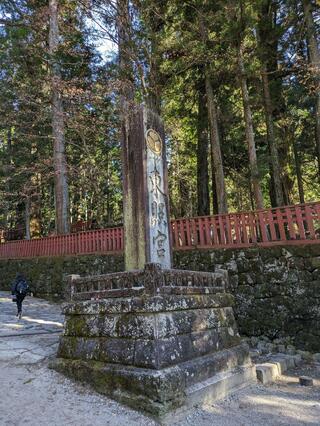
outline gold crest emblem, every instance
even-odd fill
[[[146,142],[151,151],[157,155],[160,155],[162,151],[162,140],[160,135],[159,134],[159,133],[152,129],[148,129],[146,133]]]

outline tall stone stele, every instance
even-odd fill
[[[176,412],[200,403],[212,401],[255,380],[255,370],[251,363],[247,346],[241,343],[232,309],[233,297],[225,291],[228,284],[227,272],[219,270],[213,273],[186,271],[171,269],[171,254],[168,207],[166,163],[163,128],[160,118],[143,107],[138,107],[127,114],[124,131],[125,137],[123,150],[124,172],[124,211],[126,272],[82,278],[78,276],[70,279],[70,303],[64,307],[65,329],[60,341],[57,358],[53,365],[55,369],[75,378],[89,383],[100,392],[162,420]]]
[[[130,111],[124,122],[123,161],[124,217],[125,251],[125,270],[143,269],[146,263],[156,263],[167,269],[171,267],[171,250],[169,226],[169,213],[166,156],[164,140],[164,130],[160,117],[144,106],[138,106]]]

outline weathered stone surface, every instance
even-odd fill
[[[256,366],[256,370],[257,378],[262,384],[266,384],[271,383],[276,380],[279,375],[279,371],[277,365],[272,363],[265,363],[263,364],[257,364]]]
[[[313,356],[310,352],[306,351],[304,351],[298,350],[297,353],[298,354],[301,356],[302,360],[309,362],[311,362],[313,360]]]
[[[195,309],[188,311],[176,311],[164,313],[152,314],[134,314],[132,313],[124,315],[119,314],[99,315],[79,315],[67,317],[65,333],[66,336],[108,337],[131,338],[147,338],[149,339],[162,338],[199,331],[203,331],[214,328],[227,327],[235,329],[235,322],[232,307],[223,308]]]
[[[284,373],[288,368],[293,368],[297,365],[296,361],[295,356],[293,356],[282,354],[278,354],[276,355],[272,355],[267,357],[267,362],[260,364],[256,364],[256,370],[257,378],[261,383],[266,384],[271,383]]]
[[[299,378],[299,382],[301,386],[313,386],[313,379],[311,377],[305,376],[300,376]]]
[[[167,268],[171,268],[171,249],[169,228],[170,224],[169,215],[166,153],[164,127],[161,118],[153,111],[143,105],[130,105],[124,117],[122,141],[123,159],[122,163],[123,171],[123,210],[125,233],[125,270],[142,269],[147,262],[157,263]]]
[[[312,270],[320,268],[320,256],[315,256],[317,257],[311,257],[309,260],[311,267]]]
[[[160,296],[144,298],[127,298],[80,302],[66,305],[64,309],[66,316],[65,332],[59,347],[59,357],[97,361],[152,368],[162,368],[183,362],[240,344],[240,340],[231,306],[223,306],[233,301],[225,292],[214,295]]]
[[[318,363],[320,363],[320,353],[317,353],[313,354],[313,360]]]
[[[221,391],[229,392],[237,388],[255,381],[255,371],[251,364],[247,346],[240,345],[232,348],[202,357],[171,367],[159,370],[122,366],[94,361],[72,360],[63,358],[59,358],[52,362],[52,367],[61,372],[78,380],[91,384],[96,390],[130,406],[136,409],[141,410],[161,419],[169,412],[183,406],[190,404],[213,400],[226,395]],[[222,386],[217,388],[215,393],[209,379],[213,377],[223,377]]]
[[[66,322],[65,331],[60,341],[55,369],[95,385],[96,389],[126,403],[149,412],[159,418],[169,411],[204,400],[208,401],[235,388],[245,385],[255,379],[254,369],[251,363],[248,346],[240,340],[232,309],[233,297],[224,292],[228,276],[222,270],[212,274],[183,271],[165,270],[147,265],[144,270],[123,274],[113,274],[109,277],[83,278],[70,281],[71,293],[71,302],[64,307]],[[140,296],[104,297],[114,290],[113,284],[125,294],[134,288],[137,278],[145,291]],[[100,290],[103,297],[96,300],[74,301],[76,295],[86,295]],[[172,291],[167,294],[160,291],[167,287],[174,290],[182,288],[182,295]],[[197,288],[208,290],[201,294],[194,293]],[[119,282],[124,277],[125,283]],[[185,292],[186,288],[193,292]]]
[[[267,336],[274,339],[275,335],[279,337],[291,336],[294,346],[314,352],[320,350],[320,317],[319,302],[320,298],[319,271],[317,264],[320,253],[320,245],[314,245],[228,250],[227,256],[223,250],[213,250],[209,252],[194,254],[178,252],[174,253],[174,264],[187,267],[189,258],[195,268],[202,270],[211,270],[215,263],[224,267],[230,272],[230,285],[229,290],[235,295],[235,315],[238,323],[240,334],[248,336]],[[252,268],[248,269],[249,260]]]
[[[104,300],[78,302],[70,304],[63,305],[63,312],[65,315],[98,314],[137,313],[150,313],[176,311],[185,311],[191,309],[220,308],[233,306],[234,302],[233,296],[228,293],[217,293],[219,294],[199,295],[193,295],[175,296],[169,295],[157,296],[145,298],[140,297],[128,298],[102,299]]]
[[[70,288],[70,299],[72,302],[76,301],[95,300],[111,298],[142,296],[153,296],[165,294],[179,295],[194,294],[215,294],[220,292],[224,292],[228,281],[228,275],[226,271],[219,270],[214,273],[173,269],[161,269],[161,264],[154,264],[150,263],[145,265],[143,269],[95,276],[83,277],[75,275],[70,276],[68,284]]]

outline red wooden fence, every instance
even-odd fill
[[[229,247],[239,248],[255,245],[265,246],[279,244],[293,244],[320,243],[320,203],[309,203],[255,211],[254,212],[234,213],[223,215],[207,216],[188,219],[179,219],[172,221],[172,232],[173,248],[178,249]]]
[[[217,248],[236,248],[254,246],[270,246],[280,244],[305,244],[320,243],[320,202],[317,202],[249,212],[171,220],[172,244],[175,250]],[[123,251],[124,243],[123,227],[119,227],[74,233],[66,235],[54,236],[31,240],[12,241],[0,244],[0,258],[5,259],[44,256],[77,255],[99,253],[114,253]]]
[[[82,232],[64,235],[54,236],[30,240],[14,241],[0,244],[0,258],[21,258],[26,257],[49,256],[74,255],[78,255],[96,253],[110,253],[121,252],[123,249],[123,228],[119,227]]]

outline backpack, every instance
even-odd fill
[[[18,293],[22,295],[26,295],[28,293],[29,287],[29,286],[25,279],[21,279],[18,283],[16,287],[17,294]]]

